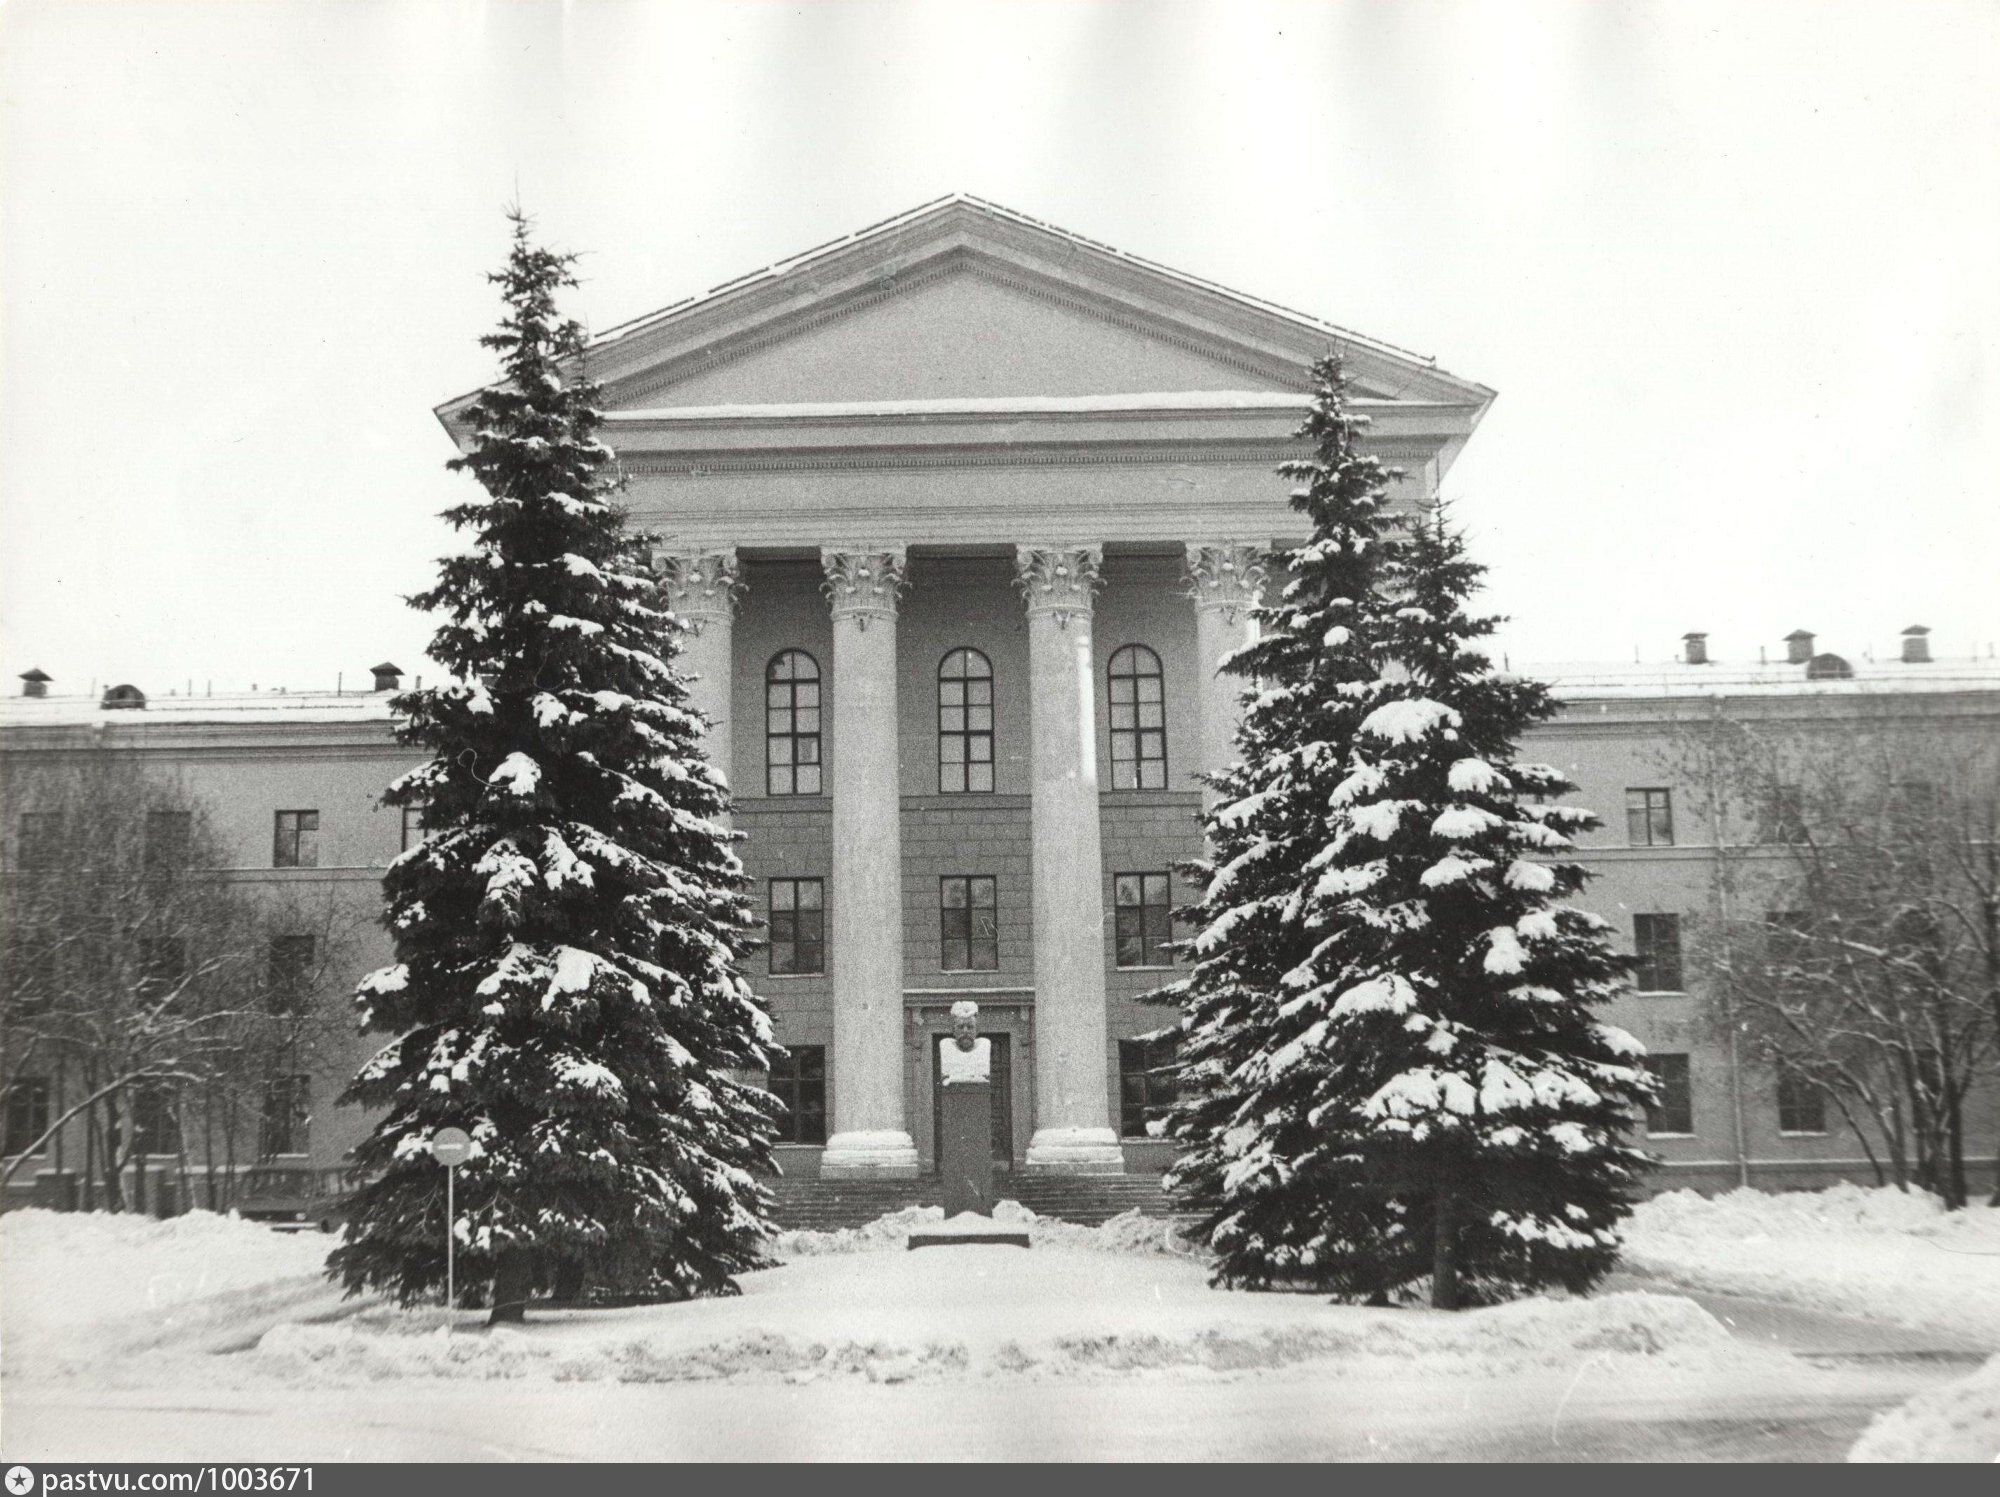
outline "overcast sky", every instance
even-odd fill
[[[1841,652],[1892,651],[1903,625],[1930,624],[1940,654],[1984,653],[2000,636],[2000,362],[2000,4],[1911,0],[1828,3],[1301,4],[635,3],[11,3],[0,14],[5,136],[0,166],[0,664],[50,670],[63,691],[129,679],[148,689],[353,686],[385,656],[418,671],[430,626],[401,603],[453,543],[434,515],[460,492],[432,406],[484,380],[505,205],[518,194],[553,243],[585,253],[575,312],[601,329],[953,190],[974,193],[1141,255],[1423,352],[1500,396],[1445,486],[1491,574],[1514,660],[1670,658],[1684,629],[1707,628],[1720,657],[1749,660],[1799,626]]]

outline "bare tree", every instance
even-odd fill
[[[2000,748],[1988,723],[1912,713],[1905,697],[1893,717],[1768,721],[1716,717],[1682,735],[1673,750],[1685,783],[1704,785],[1717,846],[1716,918],[1695,945],[1719,992],[1715,1019],[1794,1091],[1817,1092],[1849,1125],[1883,1181],[1935,1191],[1954,1207],[1966,1203],[1965,1104],[1974,1087],[1993,1082],[2000,1021]]]
[[[124,1209],[126,1171],[136,1159],[165,1155],[187,1176],[190,1107],[203,1104],[212,1141],[217,1105],[227,1109],[264,1088],[276,1062],[290,1055],[303,1072],[328,1029],[320,994],[344,944],[333,904],[307,910],[298,899],[261,902],[224,872],[228,859],[200,804],[176,781],[147,771],[127,755],[86,753],[12,760],[0,789],[14,822],[6,888],[5,981],[1,984],[0,1080],[12,1119],[29,1119],[0,1174],[2,1184],[62,1130],[81,1122],[86,1200]],[[272,987],[276,943],[302,925],[314,949],[279,1002]]]

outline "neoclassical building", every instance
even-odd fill
[[[996,1151],[1015,1183],[1115,1195],[1169,1162],[1155,1126],[1171,1085],[1162,1048],[1144,1038],[1172,1016],[1138,1000],[1174,978],[1169,911],[1191,897],[1174,866],[1200,850],[1200,774],[1230,757],[1235,687],[1214,666],[1248,636],[1248,605],[1304,530],[1273,467],[1296,453],[1308,361],[1340,350],[1404,505],[1430,500],[1494,395],[1422,358],[964,197],[921,208],[601,335],[590,350],[634,522],[659,536],[658,572],[693,629],[686,653],[767,929],[749,973],[791,1055],[768,1081],[787,1103],[788,1211],[841,1193],[863,1215],[923,1186],[935,1158],[937,1054],[954,1000],[974,998],[993,1049]],[[1640,980],[1609,1016],[1652,1050],[1668,1093],[1643,1123],[1668,1185],[1811,1184],[1872,1174],[1857,1139],[1727,1046],[1682,929],[1711,910],[1718,850],[1700,786],[1669,750],[1679,725],[1715,713],[1843,729],[1920,718],[1940,732],[2000,736],[2000,664],[1931,655],[1919,630],[1900,659],[1826,662],[1799,633],[1768,666],[1753,642],[1650,665],[1545,667],[1564,706],[1528,748],[1568,772],[1607,824],[1579,848],[1599,876],[1586,897],[1641,960]],[[0,702],[0,754],[26,758],[130,752],[199,794],[232,861],[226,877],[275,899],[336,904],[362,930],[338,990],[388,958],[374,915],[381,869],[421,831],[378,796],[414,760],[390,735],[390,676],[369,692],[76,698],[29,672],[28,694]],[[273,1081],[265,1152],[319,1168],[337,1165],[370,1121],[332,1104],[372,1041]],[[8,1093],[7,1149],[36,1138],[75,1085],[56,1065]],[[14,1176],[10,1201],[86,1168],[90,1145],[72,1127]],[[1971,1110],[1967,1156],[1984,1179],[2000,1114],[1988,1095]],[[27,862],[24,818],[8,817],[5,877]],[[469,396],[439,408],[459,442]]]
[[[1149,263],[974,199],[939,201],[602,335],[590,347],[634,523],[657,533],[673,605],[697,627],[689,662],[774,932],[765,984],[783,1038],[812,1068],[810,1108],[825,1108],[821,1176],[916,1176],[930,1158],[934,1051],[952,1000],[975,997],[1007,1068],[1001,1150],[1031,1172],[1124,1172],[1120,1090],[1147,1086],[1118,1040],[1164,1021],[1131,1001],[1161,980],[1166,907],[1181,896],[1169,867],[1199,847],[1197,774],[1228,757],[1235,685],[1213,667],[1243,640],[1269,551],[1305,535],[1272,466],[1295,452],[1305,365],[1331,349],[1343,352],[1404,503],[1429,499],[1493,396],[1422,358]],[[439,412],[462,441],[464,399]]]

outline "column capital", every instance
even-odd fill
[[[743,591],[735,549],[673,550],[662,548],[654,553],[653,566],[671,610],[685,619],[697,632],[707,620],[732,618],[737,600]]]
[[[1050,615],[1065,630],[1072,618],[1088,618],[1093,610],[1093,595],[1101,580],[1102,547],[1097,545],[1077,546],[1046,546],[1019,543],[1017,550],[1016,580],[1025,597],[1029,616]]]
[[[898,597],[905,584],[906,551],[903,547],[851,549],[831,546],[822,548],[823,589],[830,602],[833,619],[852,618],[864,632],[871,618],[894,619],[898,611]]]
[[[1234,625],[1240,612],[1258,604],[1268,573],[1266,548],[1257,544],[1229,541],[1216,543],[1190,542],[1186,544],[1188,592],[1199,611],[1218,610],[1226,622]]]

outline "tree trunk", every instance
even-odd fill
[[[580,1260],[566,1259],[557,1264],[552,1289],[552,1296],[555,1301],[566,1304],[580,1303],[583,1298],[586,1286],[586,1274],[584,1265]]]
[[[497,1259],[493,1283],[493,1299],[488,1324],[519,1323],[524,1320],[526,1303],[532,1286],[532,1259],[526,1251],[516,1249],[502,1252]]]
[[[1439,1189],[1435,1197],[1432,1307],[1442,1310],[1456,1310],[1459,1306],[1459,1292],[1456,1242],[1455,1199],[1449,1189]]]

